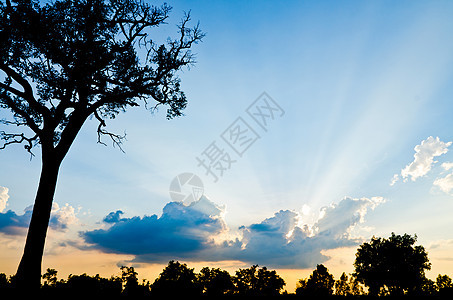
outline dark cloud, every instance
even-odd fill
[[[32,204],[24,210],[24,214],[20,215],[13,211],[9,210],[4,213],[0,213],[0,232],[10,235],[22,235],[25,233],[24,229],[28,228],[31,219],[33,208]],[[49,227],[54,230],[63,231],[67,229],[69,224],[72,224],[76,222],[76,216],[75,218],[74,208],[67,204],[61,208],[57,203],[54,203],[52,209],[51,217],[49,221]]]
[[[178,202],[170,202],[165,206],[161,218],[156,215],[142,217],[124,218],[119,218],[121,211],[109,214],[103,221],[113,224],[110,228],[85,232],[81,234],[86,241],[107,252],[134,254],[138,256],[144,255],[149,260],[166,260],[170,257],[178,256],[182,253],[189,255],[200,251],[209,246],[211,236],[221,232],[225,229],[224,221],[220,216],[222,209],[204,197],[188,206]]]
[[[28,227],[31,218],[32,208],[26,208],[23,215],[17,215],[14,211],[10,210],[4,213],[0,213],[0,232],[10,235],[19,235],[24,233],[23,229]]]
[[[349,236],[349,231],[354,226],[361,222],[368,209],[372,209],[382,202],[381,198],[344,199],[338,203],[322,209],[322,216],[313,226],[301,225],[300,215],[294,211],[282,210],[262,222],[240,227],[241,237],[213,242],[215,237],[229,231],[222,217],[224,210],[203,196],[199,201],[187,206],[179,202],[171,202],[166,205],[160,218],[155,215],[142,217],[120,218],[122,211],[111,212],[103,221],[113,224],[110,228],[85,232],[81,234],[92,247],[108,252],[130,254],[135,255],[134,262],[165,262],[171,259],[184,259],[196,261],[240,260],[244,262],[275,267],[298,268],[309,268],[328,259],[321,251],[341,247],[357,245],[360,241]]]
[[[119,210],[115,211],[117,212],[112,212],[107,215],[103,220],[103,222],[108,223],[116,223],[120,221],[121,219],[121,215],[125,214],[124,213],[123,211]]]

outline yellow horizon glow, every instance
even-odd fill
[[[66,280],[70,274],[79,275],[85,273],[91,276],[98,274],[102,277],[121,276],[120,265],[133,266],[138,273],[139,283],[144,279],[152,284],[168,263],[136,263],[132,262],[134,255],[104,253],[99,250],[83,250],[72,247],[60,247],[44,255],[42,267],[43,274],[49,268],[56,269],[58,273],[57,278]],[[453,261],[448,259],[449,255],[453,250],[453,240],[439,241],[438,247],[429,245],[426,247],[431,264],[433,268],[425,273],[428,278],[435,281],[438,274],[453,276]],[[322,264],[327,267],[336,281],[344,271],[349,276],[354,270],[353,264],[357,247],[342,247],[321,252],[330,258]],[[0,273],[4,273],[8,276],[15,274],[22,252],[22,243],[15,237],[2,234],[1,238],[6,241],[0,245],[1,256],[0,261]],[[252,265],[237,260],[215,261],[192,261],[174,259],[199,272],[203,267],[218,268],[228,271],[232,277],[239,268],[247,268]],[[277,274],[285,280],[286,284],[283,289],[290,293],[294,293],[299,279],[308,278],[315,268],[273,268],[264,264],[259,267],[267,267],[272,270],[276,270]]]

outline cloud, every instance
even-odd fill
[[[3,212],[5,209],[7,205],[7,202],[9,198],[8,191],[9,193],[9,189],[5,187],[0,186],[0,212]]]
[[[24,234],[24,228],[28,227],[31,218],[32,210],[31,206],[25,209],[23,215],[17,215],[14,211],[10,210],[4,213],[0,213],[0,232],[4,233],[8,235],[20,235]]]
[[[67,202],[63,207],[59,207],[58,203],[54,202],[52,206],[51,217],[49,223],[50,228],[57,230],[62,231],[68,228],[68,225],[71,225],[77,223],[78,219],[76,216],[74,207],[70,206]]]
[[[447,143],[440,141],[439,137],[435,138],[431,136],[422,141],[420,145],[416,145],[414,148],[415,152],[414,156],[414,160],[403,169],[401,171],[401,177],[406,183],[409,178],[414,182],[417,178],[425,176],[431,169],[433,164],[437,162],[434,158],[448,152],[448,148],[453,142],[447,142]],[[390,184],[392,187],[399,179],[399,175],[395,173]]]
[[[24,229],[28,228],[31,218],[33,209],[33,205],[26,207],[23,214],[19,215],[15,212],[11,210],[3,213],[2,211],[0,214],[0,232],[4,233],[8,235],[22,235],[26,232]],[[54,230],[63,231],[67,229],[69,225],[76,223],[77,219],[74,208],[67,204],[61,208],[57,203],[53,203],[51,214],[51,217],[49,221],[49,227]]]
[[[399,176],[398,174],[394,174],[394,176],[393,176],[391,181],[390,186],[392,186],[399,180]]]
[[[120,218],[122,211],[111,213],[105,218],[103,222],[113,224],[110,228],[84,232],[82,235],[86,242],[93,244],[98,248],[106,252],[117,253],[130,253],[138,256],[143,255],[149,260],[165,261],[168,257],[182,253],[190,254],[209,246],[211,236],[218,234],[225,230],[225,225],[221,215],[224,210],[203,196],[199,201],[193,202],[188,206],[178,202],[170,202],[165,206],[161,217],[155,215],[140,217]]]
[[[440,178],[437,178],[433,183],[433,185],[438,187],[444,192],[448,194],[451,194],[451,192],[453,189],[453,174],[449,174],[444,177]]]
[[[271,218],[244,228],[244,237],[242,241],[245,245],[237,257],[232,258],[259,264],[263,262],[274,267],[295,268],[307,268],[326,261],[328,257],[322,254],[323,250],[356,245],[361,241],[350,236],[349,231],[358,224],[364,222],[364,217],[368,209],[373,209],[384,200],[379,197],[370,199],[366,198],[356,199],[346,197],[337,204],[322,208],[321,213],[322,217],[310,228],[309,224],[304,224],[297,213],[287,210],[278,212]]]
[[[116,212],[112,212],[107,215],[103,220],[103,222],[108,223],[116,223],[120,221],[121,221],[121,215],[125,214],[122,212],[124,211],[118,210]]]
[[[236,238],[224,238],[230,230],[223,219],[224,210],[204,196],[187,206],[179,202],[171,202],[166,205],[160,218],[156,215],[141,217],[121,218],[122,211],[112,212],[104,219],[104,223],[113,224],[110,228],[83,232],[81,236],[90,244],[90,249],[99,249],[105,252],[135,255],[134,262],[165,262],[171,259],[183,259],[195,261],[239,260],[244,262],[275,267],[298,268],[311,267],[328,259],[321,251],[340,247],[356,245],[361,241],[349,235],[350,229],[363,222],[366,213],[384,201],[381,197],[355,199],[347,197],[338,203],[322,209],[322,218],[312,225],[303,223],[303,215],[289,210],[282,210],[258,223],[240,227]]]
[[[416,152],[414,155],[414,161],[410,164],[405,167],[401,172],[402,178],[407,178],[410,176],[413,181],[414,181],[419,177],[426,175],[431,169],[433,163],[435,163],[434,158],[448,152],[448,148],[452,142],[447,143],[440,141],[439,136],[434,139],[431,135],[419,145],[414,148]]]
[[[318,234],[329,235],[334,239],[349,238],[348,230],[360,223],[364,223],[364,218],[369,208],[373,210],[380,204],[386,201],[381,197],[363,198],[357,199],[346,197],[340,203],[331,205],[331,206],[322,208],[321,211],[323,216],[314,226]]]
[[[452,167],[453,169],[453,162],[444,162],[446,163],[442,163],[442,165],[441,165],[443,169],[447,171],[451,169]]]
[[[453,173],[450,173],[443,177],[437,178],[433,183],[433,185],[439,187],[439,189],[447,194],[452,195],[453,195],[453,193],[451,193],[453,189]],[[444,170],[449,171],[452,167],[453,169],[453,163],[451,162],[446,162],[441,165]]]

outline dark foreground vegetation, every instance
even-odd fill
[[[134,267],[121,267],[121,276],[113,276],[106,278],[84,274],[80,275],[69,275],[66,280],[57,278],[58,271],[49,268],[42,276],[42,284],[39,292],[42,296],[57,297],[109,298],[122,297],[140,298],[144,297],[161,298],[175,297],[208,298],[285,298],[318,299],[324,298],[341,299],[399,298],[412,299],[422,298],[439,299],[453,299],[453,280],[447,275],[438,275],[435,281],[426,278],[424,272],[431,267],[424,246],[415,246],[416,236],[392,234],[389,238],[374,238],[358,247],[354,264],[355,272],[348,275],[344,273],[336,280],[323,264],[319,264],[309,277],[298,280],[295,292],[284,291],[285,282],[276,271],[254,265],[248,268],[238,269],[233,276],[228,271],[217,268],[204,267],[198,273],[183,263],[171,260],[152,284],[144,279],[140,281]],[[0,273],[0,296],[14,296],[25,291],[15,288],[15,277]]]

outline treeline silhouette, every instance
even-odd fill
[[[203,267],[198,273],[184,263],[171,260],[152,284],[145,279],[140,282],[134,267],[121,266],[121,276],[113,276],[106,278],[84,274],[80,275],[69,275],[67,280],[57,278],[58,271],[49,267],[42,276],[41,295],[47,296],[107,297],[112,298],[119,296],[168,298],[176,296],[193,297],[252,297],[256,296],[267,297],[323,298],[328,297],[342,298],[395,297],[410,297],[453,298],[453,280],[447,275],[438,275],[435,281],[427,278],[424,272],[431,267],[424,246],[414,246],[417,236],[391,234],[389,238],[374,238],[358,247],[354,264],[355,270],[352,274],[343,273],[337,280],[323,264],[318,264],[310,276],[299,280],[295,291],[290,293],[283,289],[286,284],[276,271],[254,265],[248,268],[238,269],[232,276],[228,271],[217,268]],[[8,276],[4,273],[0,273],[0,296],[22,292],[15,289],[15,276]]]

